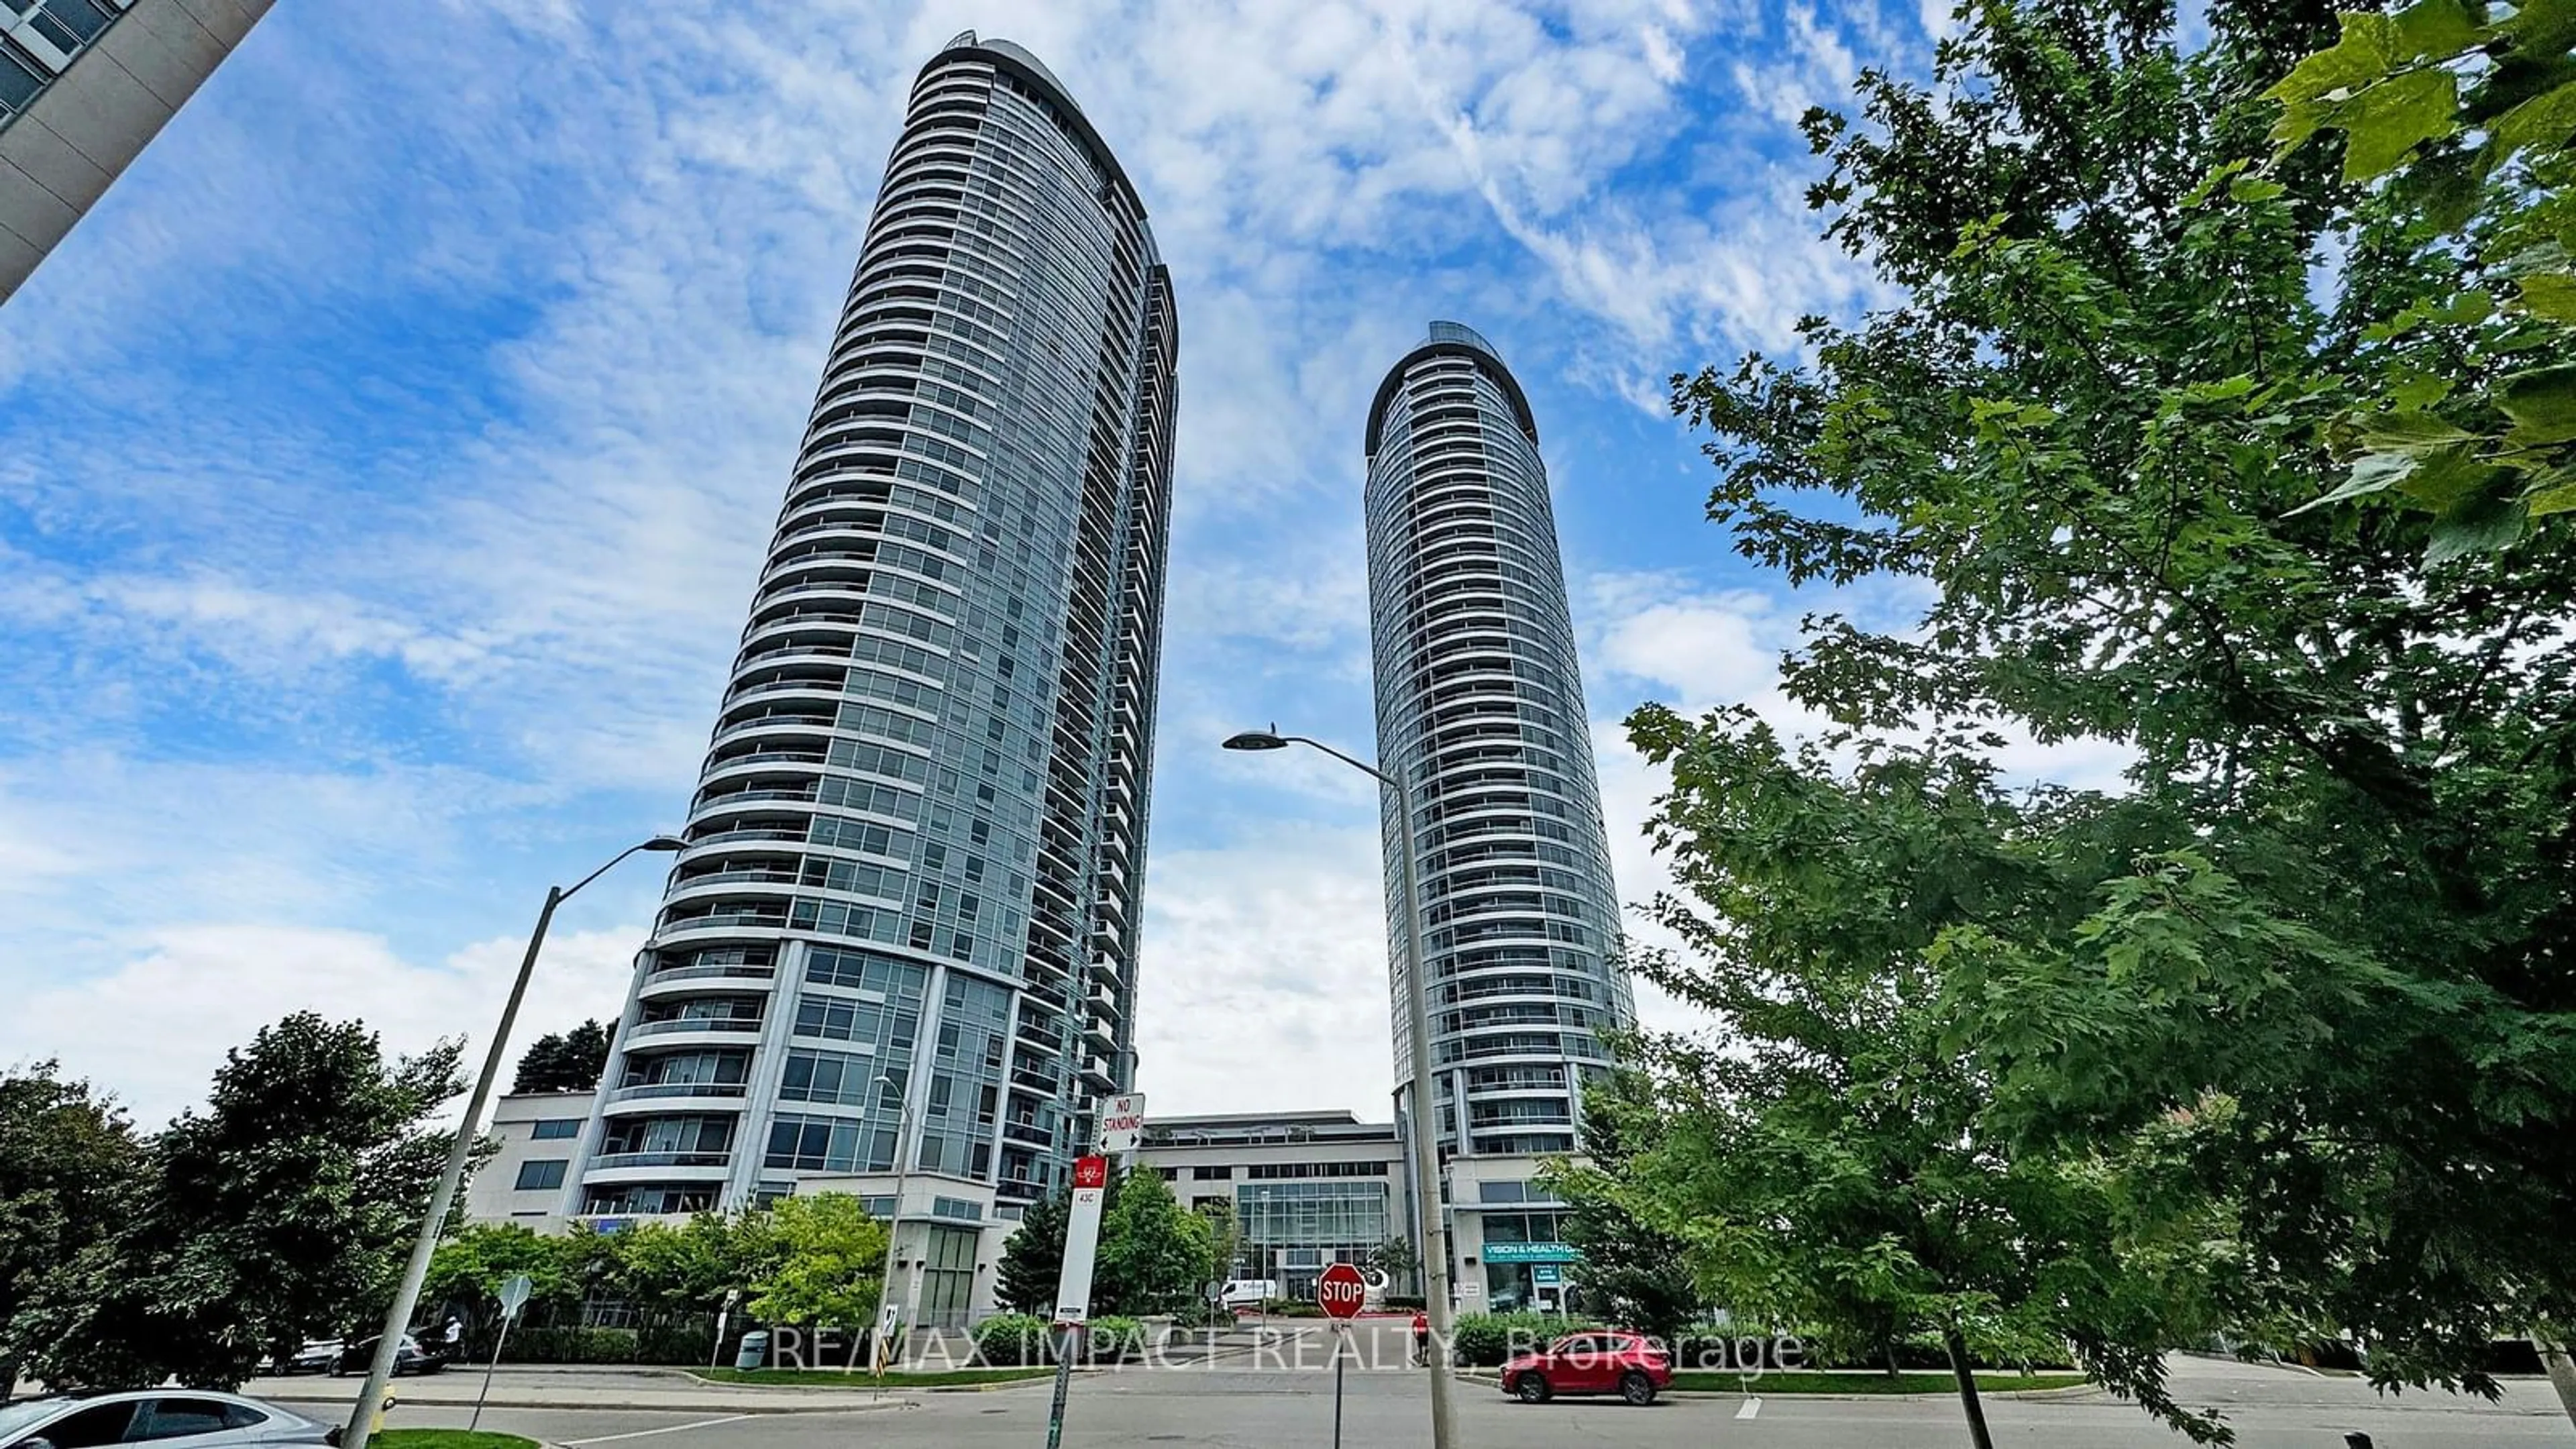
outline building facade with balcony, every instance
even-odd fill
[[[272,0],[0,0],[0,303],[8,299],[271,7]]]
[[[1138,897],[1144,861],[1173,438],[1177,328],[1171,289],[1131,183],[1063,86],[1025,49],[966,33],[923,66],[890,161],[753,599],[659,916],[637,959],[629,998],[561,1212],[596,1219],[739,1207],[783,1195],[807,1179],[890,1199],[899,1160],[924,1204],[998,1224],[1062,1182],[1099,1099],[1132,1086]]]
[[[1632,1025],[1634,1014],[1562,565],[1534,418],[1522,388],[1486,339],[1458,323],[1432,322],[1427,338],[1389,369],[1368,410],[1366,511],[1379,760],[1411,778],[1414,798],[1382,811],[1400,1116],[1415,1069],[1404,998],[1416,979],[1402,916],[1402,851],[1413,851],[1421,885],[1436,1138],[1444,1163],[1473,1162],[1478,1191],[1449,1200],[1482,1204],[1483,1183],[1527,1182],[1546,1157],[1576,1150],[1585,1086],[1609,1070],[1601,1033]],[[1451,1228],[1461,1297],[1542,1301],[1540,1273],[1481,1262],[1457,1212]]]

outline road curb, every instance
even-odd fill
[[[1882,1394],[1865,1394],[1784,1390],[1773,1385],[1769,1395],[1784,1400],[1827,1402],[1946,1402],[1956,1400],[1953,1392]],[[2046,1389],[1981,1391],[1981,1399],[2017,1400],[2044,1400],[2068,1398],[2099,1392],[2101,1387],[2089,1381]],[[1740,1400],[1765,1396],[1763,1385],[1759,1381],[1752,1388],[1731,1390],[1667,1389],[1658,1396],[1679,1402]],[[1462,1381],[1500,1390],[1500,1373],[1462,1371],[1455,1376]]]
[[[986,1382],[938,1385],[920,1384],[899,1384],[891,1386],[893,1392],[916,1393],[990,1392],[1051,1384],[1053,1377],[1049,1375]],[[701,1386],[762,1393],[847,1393],[856,1391],[850,1386],[825,1383],[796,1383],[774,1384],[739,1383],[699,1378],[690,1374],[692,1381]],[[1073,1371],[1077,1378],[1109,1371],[1101,1368],[1080,1367]]]
[[[916,1400],[891,1398],[833,1405],[809,1405],[700,1401],[653,1403],[528,1399],[486,1402],[486,1411],[523,1410],[770,1415],[795,1414],[856,1413],[921,1407]],[[344,1410],[350,1406],[347,1400],[269,1393],[258,1397],[282,1404],[328,1404]],[[400,1399],[397,1395],[396,1409],[441,1409],[469,1407],[471,1403]]]

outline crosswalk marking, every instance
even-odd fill
[[[600,1444],[700,1429],[739,1421],[753,1416],[744,1413],[683,1424],[567,1441],[568,1445],[578,1446]]]

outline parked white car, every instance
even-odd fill
[[[47,1398],[0,1406],[0,1449],[84,1449],[149,1441],[179,1449],[248,1449],[252,1446],[338,1444],[341,1431],[269,1403],[233,1394],[202,1390],[154,1389]]]

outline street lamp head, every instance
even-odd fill
[[[1223,741],[1223,749],[1239,751],[1272,751],[1287,748],[1288,741],[1277,733],[1275,725],[1268,731],[1248,731],[1237,734]]]
[[[644,851],[667,853],[680,851],[687,848],[687,842],[676,836],[664,834],[653,837],[642,843],[640,847]]]

